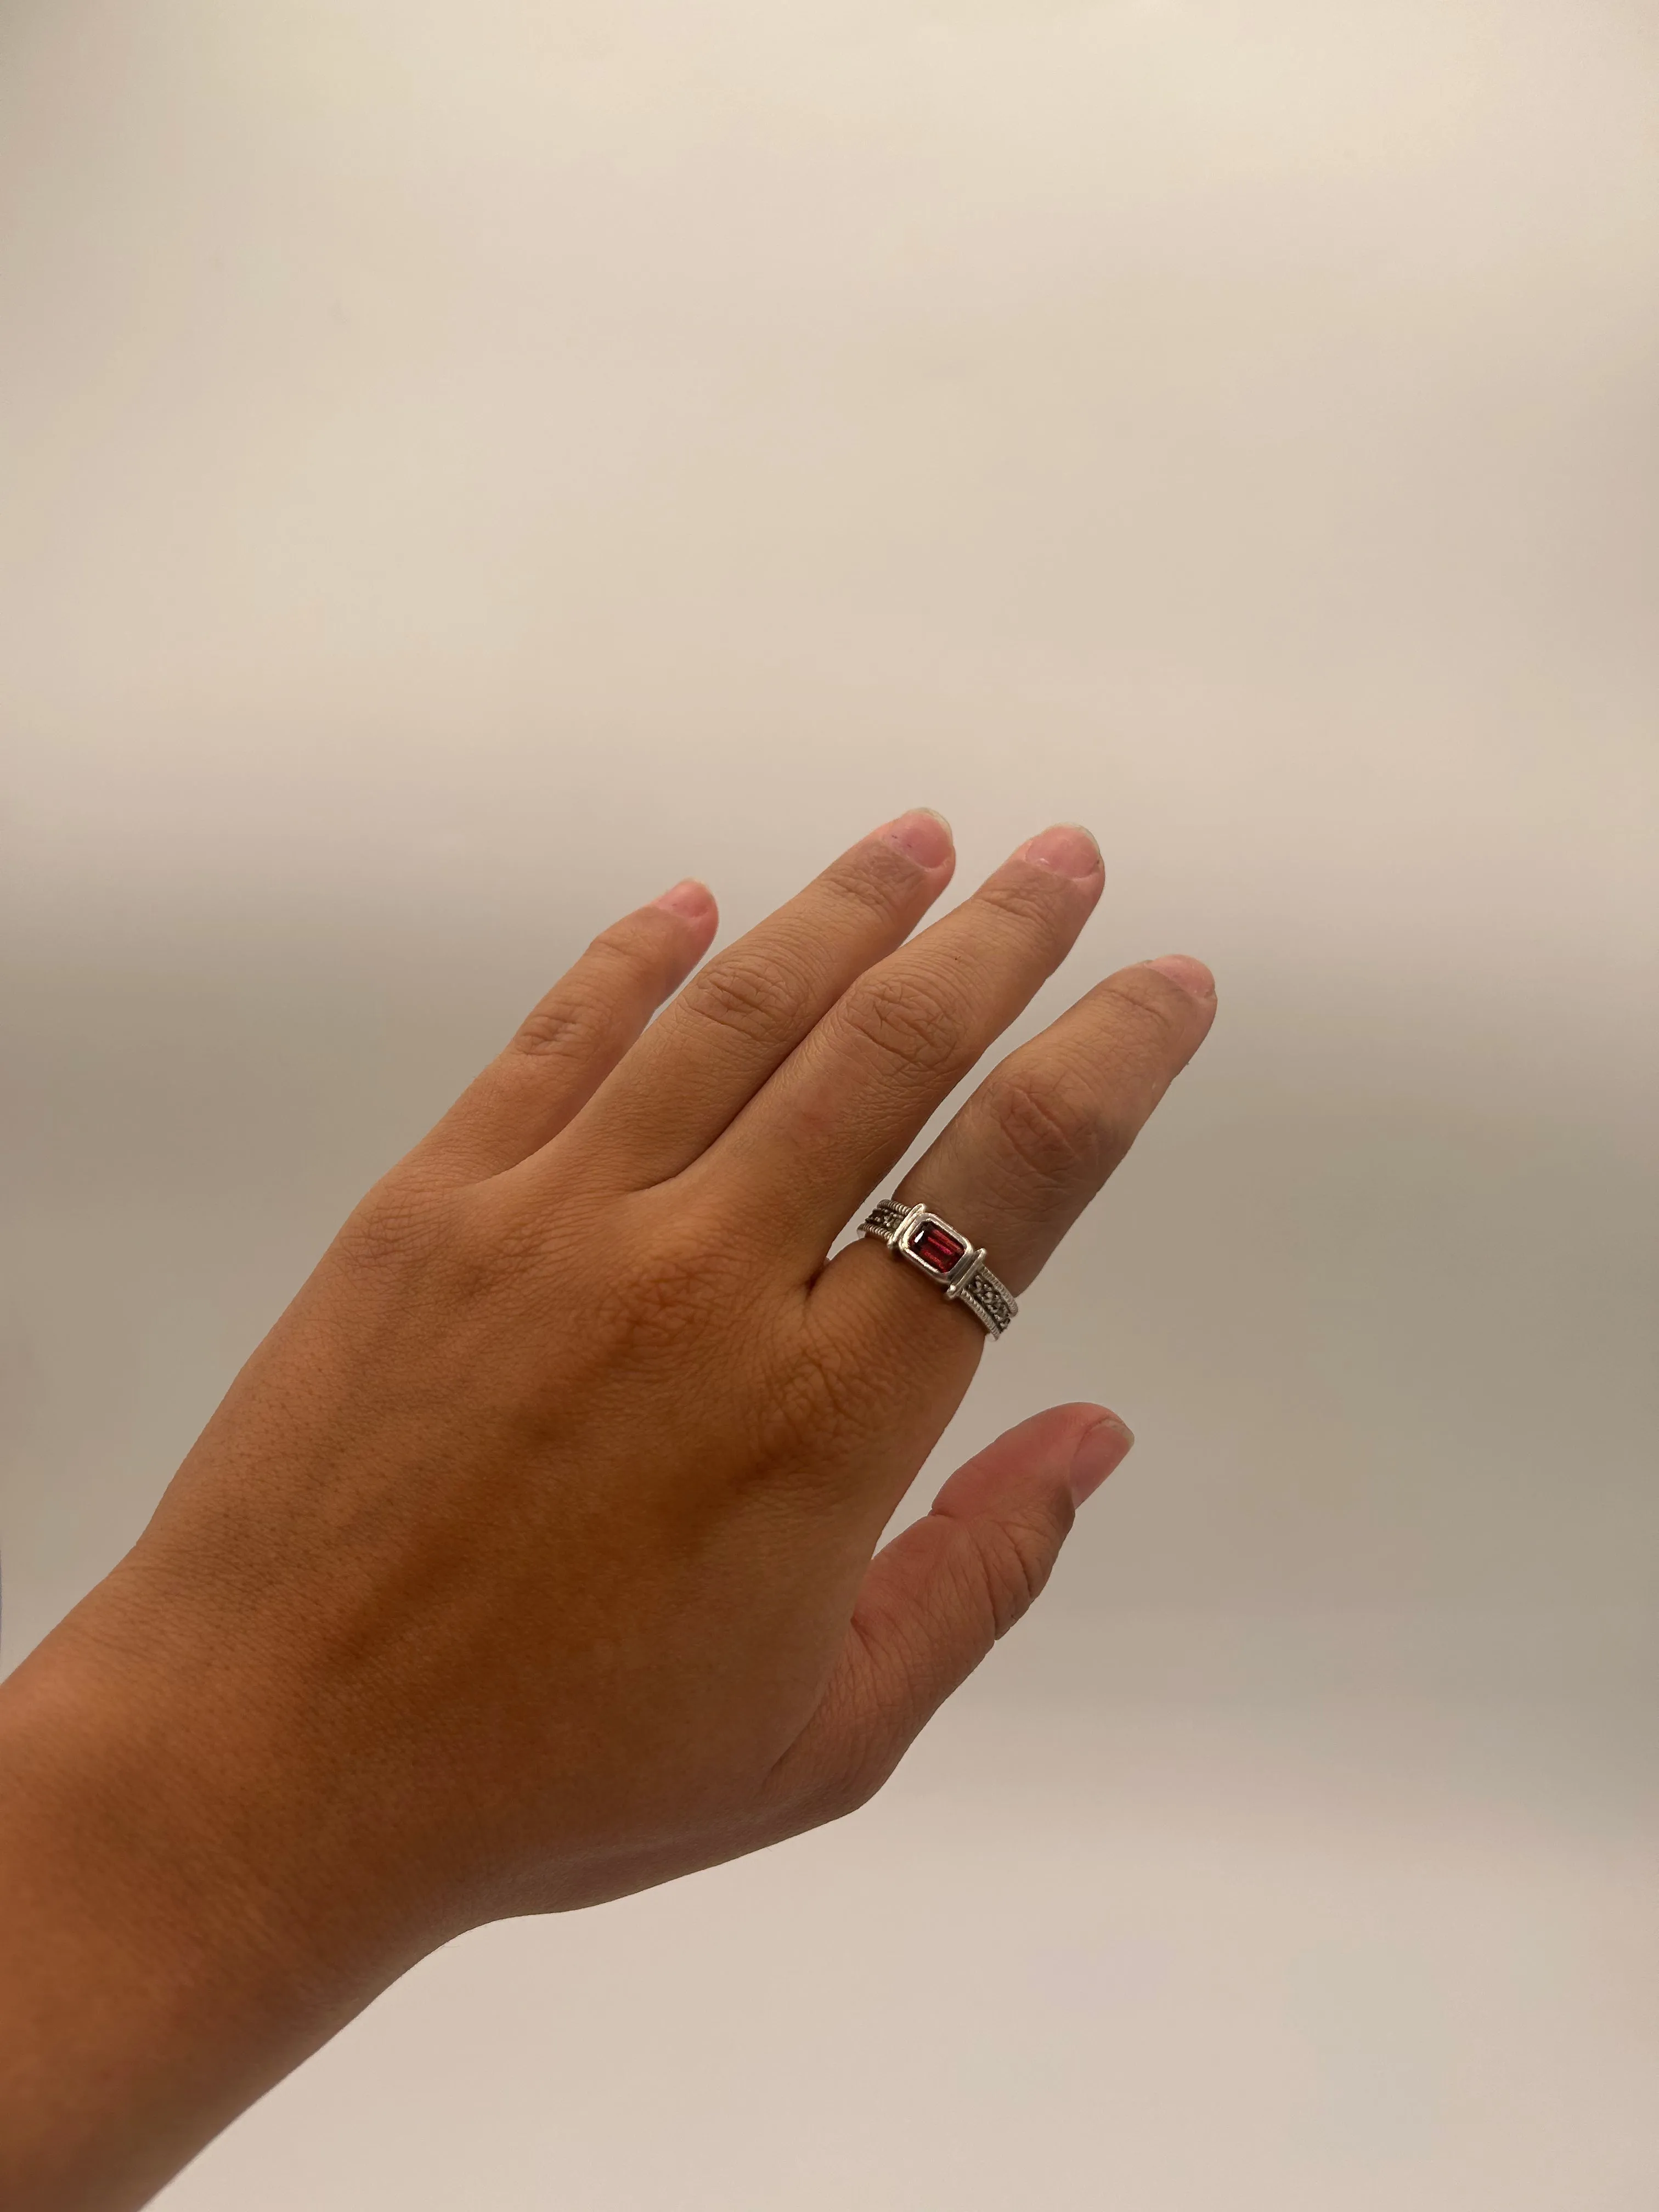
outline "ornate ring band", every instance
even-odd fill
[[[985,1264],[987,1254],[923,1205],[906,1205],[894,1198],[879,1201],[860,1224],[858,1235],[879,1237],[893,1255],[908,1261],[942,1286],[946,1298],[966,1306],[994,1339],[1000,1336],[1018,1310],[1017,1299]]]

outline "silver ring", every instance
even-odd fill
[[[906,1205],[894,1198],[877,1203],[859,1226],[858,1235],[879,1237],[896,1256],[906,1260],[943,1287],[946,1299],[965,1305],[994,1339],[1002,1334],[1018,1310],[1017,1299],[985,1264],[987,1253],[923,1205]]]

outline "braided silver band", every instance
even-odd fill
[[[986,1253],[922,1205],[906,1205],[895,1199],[884,1199],[874,1206],[859,1226],[858,1235],[879,1237],[895,1255],[908,1261],[942,1285],[946,1298],[965,1305],[994,1339],[1002,1334],[1018,1310],[1017,1299],[985,1264]]]

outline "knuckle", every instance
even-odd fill
[[[509,1049],[531,1057],[586,1048],[603,1041],[617,1024],[618,994],[625,1000],[637,998],[648,964],[640,933],[631,918],[609,926],[591,941],[583,957],[521,1023]]]
[[[692,1267],[664,1261],[648,1273],[630,1277],[615,1285],[609,1297],[599,1300],[597,1334],[602,1337],[617,1336],[629,1351],[679,1351],[703,1324],[708,1309],[700,1277]]]
[[[976,892],[976,899],[987,908],[1029,933],[1046,936],[1054,929],[1058,910],[1054,879],[1050,871],[1032,868],[1005,872],[991,878]]]
[[[567,984],[536,1007],[521,1024],[512,1042],[511,1050],[525,1057],[540,1057],[580,1050],[598,1042],[610,1026],[611,1010],[597,994]]]
[[[729,1328],[752,1304],[754,1286],[748,1255],[714,1224],[704,1225],[684,1218],[645,1239],[614,1278],[609,1302],[624,1339],[632,1346],[660,1349],[685,1346],[701,1335]]]
[[[859,915],[872,916],[883,922],[890,921],[895,908],[913,890],[920,872],[917,864],[882,838],[867,840],[824,873],[820,883],[830,897],[853,908]]]
[[[630,916],[610,924],[590,940],[586,955],[599,962],[625,961],[631,965],[637,962],[641,953],[641,934],[635,917]]]
[[[1109,1152],[1099,1105],[1083,1085],[1054,1072],[1044,1077],[1032,1072],[1014,1071],[995,1080],[988,1102],[1000,1141],[1027,1174],[1042,1186],[1071,1188],[1103,1175]]]
[[[1101,995],[1112,1002],[1128,1036],[1162,1056],[1168,1048],[1177,1044],[1184,1034],[1184,1015],[1188,1003],[1178,987],[1151,969],[1134,968],[1111,977],[1098,987]]]
[[[849,1030],[884,1060],[925,1074],[935,1073],[957,1064],[963,1049],[962,1018],[950,1000],[930,985],[915,977],[874,975],[868,977],[843,1000],[842,1020]]]
[[[353,1210],[334,1239],[334,1250],[354,1268],[368,1271],[407,1268],[428,1258],[446,1234],[446,1213],[442,1204],[413,1179],[406,1182],[389,1177],[374,1185]]]
[[[535,1209],[477,1204],[461,1213],[456,1256],[460,1269],[470,1279],[525,1283],[540,1275],[554,1257],[548,1224]]]
[[[750,1041],[771,1043],[795,1035],[804,1018],[804,994],[799,976],[788,963],[775,957],[749,951],[712,963],[699,973],[682,994],[681,1003],[691,1015]]]
[[[1032,1521],[1018,1518],[981,1524],[975,1528],[970,1551],[972,1570],[978,1581],[979,1601],[984,1608],[992,1638],[999,1640],[1030,1610],[1047,1583],[1056,1555],[1053,1531]]]

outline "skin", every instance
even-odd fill
[[[1103,885],[1094,840],[1064,825],[1030,841],[954,910],[913,935],[954,868],[948,828],[924,811],[873,831],[766,921],[699,969],[717,925],[713,896],[690,882],[607,928],[429,1134],[368,1193],[230,1389],[133,1549],[0,1688],[0,2202],[11,2212],[105,2212],[140,2204],[221,2128],[425,1953],[489,1919],[589,1905],[765,1845],[862,1805],[931,1715],[1041,1590],[1079,1504],[1123,1457],[1129,1431],[1103,1406],[1064,1404],[1025,1420],[953,1474],[928,1515],[877,1553],[882,1529],[963,1398],[988,1340],[974,1318],[872,1241],[825,1254],[927,1121],[1069,951]],[[1207,1031],[1216,1003],[1207,969],[1175,956],[1112,975],[987,1077],[899,1188],[973,1233],[1015,1292],[1024,1291]]]

